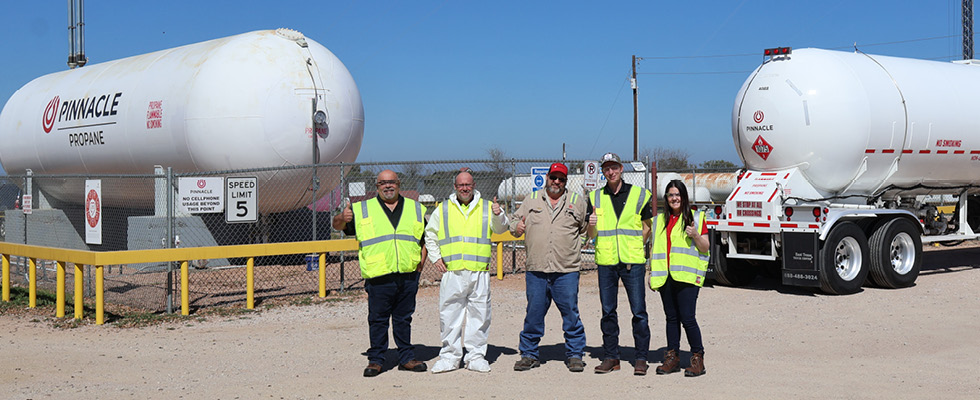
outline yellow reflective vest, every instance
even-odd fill
[[[488,271],[492,248],[490,237],[491,231],[491,209],[490,202],[484,198],[477,202],[471,202],[468,207],[476,207],[469,212],[469,218],[463,215],[462,211],[448,200],[444,201],[437,206],[436,213],[440,213],[442,225],[438,232],[438,242],[442,258],[448,270],[455,270]]]
[[[421,247],[419,243],[424,231],[423,219],[426,208],[414,200],[403,197],[404,204],[397,226],[392,225],[379,199],[375,197],[353,204],[352,209],[356,226],[356,237],[360,246],[358,254],[362,278],[369,279],[393,273],[406,273],[415,271],[421,259]]]
[[[603,189],[597,189],[590,194],[594,212],[597,216],[595,252],[595,262],[599,265],[616,265],[620,263],[633,264],[643,264],[647,261],[644,255],[641,214],[643,205],[650,196],[650,191],[631,184],[628,196],[621,214],[617,219],[610,195],[605,194]]]
[[[656,290],[666,283],[668,272],[673,280],[692,284],[701,287],[704,281],[709,259],[709,252],[699,252],[692,239],[686,234],[682,219],[678,219],[670,233],[671,240],[670,257],[670,266],[667,265],[667,252],[668,254],[665,226],[667,222],[663,215],[659,215],[656,219],[654,234],[655,238],[651,254],[651,268],[650,287]],[[697,212],[693,215],[696,222],[695,228],[700,232],[705,223],[705,213]]]

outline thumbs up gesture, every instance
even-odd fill
[[[351,222],[353,219],[353,214],[350,201],[348,198],[345,202],[346,202],[346,206],[342,212],[342,216],[345,222]]]
[[[497,197],[495,196],[492,203],[492,210],[494,215],[500,215],[502,211],[502,207],[500,205],[497,200]]]
[[[526,226],[525,221],[526,217],[524,218],[523,218],[517,223],[513,232],[514,236],[519,237],[524,234]]]
[[[685,227],[686,234],[690,237],[693,238],[697,236],[700,236],[700,234],[693,223]]]
[[[353,219],[353,213],[351,207],[350,200],[345,198],[345,205],[342,211],[334,216],[333,221],[333,228],[337,230],[341,230],[345,229],[347,223],[351,222]]]

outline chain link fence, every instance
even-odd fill
[[[377,174],[389,168],[399,174],[401,195],[422,202],[430,211],[453,192],[453,177],[463,168],[469,169],[482,198],[497,199],[509,213],[515,211],[526,194],[544,185],[544,176],[553,160],[476,160],[338,164],[228,171],[176,173],[160,167],[151,175],[11,175],[0,179],[0,235],[5,242],[94,251],[106,251],[211,246],[335,239],[345,237],[332,229],[332,216],[349,198],[352,203],[376,196],[375,182]],[[179,266],[169,263],[105,266],[105,301],[154,312],[174,310],[179,291]],[[318,285],[317,258],[312,254],[286,254],[255,259],[255,300],[316,294]],[[223,259],[191,260],[190,288],[192,308],[245,302],[245,259]],[[328,253],[326,271],[328,290],[352,290],[364,288],[355,252]],[[505,273],[524,272],[524,242],[505,242],[501,255],[494,252],[494,264],[500,256]],[[625,163],[624,181],[650,189],[651,174],[640,164]],[[55,262],[39,260],[36,266],[39,288],[55,291]],[[583,160],[567,160],[569,175],[568,190],[583,193]],[[27,285],[28,261],[20,257],[11,257],[12,279],[14,285]],[[436,282],[441,275],[428,266],[423,269],[422,282]],[[585,250],[583,269],[595,269],[590,243]],[[91,266],[86,266],[85,297],[92,296]],[[719,171],[677,171],[688,176]],[[66,266],[68,283],[73,280],[74,266]],[[93,198],[91,191],[97,183],[101,191]],[[93,220],[102,224],[96,235]],[[67,284],[70,299],[75,286]]]

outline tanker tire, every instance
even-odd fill
[[[756,278],[758,268],[741,259],[729,259],[723,255],[720,255],[715,266],[715,281],[723,285],[735,287],[745,286],[751,282]]]
[[[922,248],[921,237],[917,229],[912,222],[904,218],[895,218],[878,227],[873,233],[869,241],[870,253],[870,268],[869,277],[878,286],[888,288],[900,288],[912,286],[917,278],[921,267],[922,259]]]
[[[865,282],[869,272],[868,263],[869,247],[867,238],[863,231],[853,222],[843,222],[833,228],[820,250],[820,282],[822,291],[826,293],[840,295],[857,293]]]

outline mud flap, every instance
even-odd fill
[[[817,232],[781,232],[782,242],[782,284],[787,285],[813,287],[820,287],[819,267],[819,241]]]

